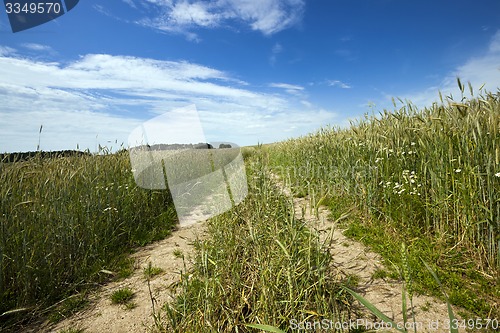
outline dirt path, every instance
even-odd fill
[[[152,314],[152,302],[148,286],[144,276],[144,269],[150,261],[153,266],[162,268],[164,272],[151,280],[150,284],[157,309],[167,302],[173,300],[173,290],[171,286],[180,280],[180,273],[191,266],[191,256],[193,252],[193,242],[197,239],[203,239],[206,232],[206,225],[202,221],[177,230],[168,238],[142,248],[132,256],[136,259],[136,268],[132,276],[122,281],[109,283],[91,297],[91,307],[55,325],[40,328],[39,332],[59,332],[66,329],[84,329],[84,333],[97,333],[106,332],[115,333],[138,332],[149,332],[155,323]],[[317,217],[310,208],[310,200],[306,198],[292,198],[290,190],[282,185],[275,175],[274,181],[284,194],[293,199],[296,217],[305,219],[309,227],[318,231],[321,242],[328,242],[336,273],[341,277],[356,276],[359,282],[358,287],[364,297],[374,304],[385,314],[397,323],[402,323],[401,302],[402,282],[386,279],[372,279],[374,272],[379,269],[384,269],[381,257],[360,243],[348,239],[329,217],[330,211],[320,206]],[[418,332],[447,332],[444,322],[448,319],[447,308],[443,302],[427,296],[414,296],[414,303]],[[126,286],[136,292],[133,301],[135,307],[127,310],[123,306],[112,304],[110,297],[113,292]],[[366,310],[363,320],[371,323],[381,322]],[[184,254],[185,261],[179,254]]]
[[[61,322],[56,325],[42,328],[40,332],[58,332],[65,329],[84,329],[84,333],[100,333],[105,332],[110,333],[149,332],[154,323],[152,312],[152,302],[147,282],[143,271],[151,261],[153,267],[163,268],[163,273],[153,277],[149,282],[157,310],[167,302],[172,300],[173,294],[171,286],[180,281],[180,273],[191,266],[191,256],[193,252],[193,242],[204,237],[206,232],[205,223],[199,222],[174,231],[170,237],[142,248],[132,255],[136,260],[136,268],[132,276],[121,281],[109,283],[103,287],[91,297],[91,307]],[[127,309],[122,305],[112,304],[110,297],[114,291],[127,287],[135,292],[132,302],[135,306],[131,309]],[[179,255],[181,252],[184,256],[185,260]]]
[[[310,199],[306,198],[293,198],[295,213],[296,217],[304,219],[310,228],[317,230],[320,236],[320,241],[330,243],[329,248],[337,274],[343,277],[356,276],[359,282],[357,288],[363,296],[397,324],[403,323],[402,304],[402,281],[388,279],[374,279],[373,274],[379,269],[385,269],[381,256],[373,252],[361,243],[351,240],[343,235],[343,231],[330,218],[330,212],[326,207],[320,206],[318,210],[318,217],[310,205]],[[449,332],[445,323],[449,321],[447,306],[444,302],[424,295],[414,295],[413,302],[417,332]],[[273,180],[285,195],[292,198],[291,190],[281,183],[277,176],[272,175]],[[367,310],[363,312],[364,318],[360,318],[362,322],[366,321],[372,323],[381,322]],[[454,308],[455,317],[458,317]],[[414,331],[412,327],[409,331]]]

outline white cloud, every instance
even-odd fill
[[[204,27],[212,27],[217,25],[220,20],[220,14],[210,12],[209,3],[203,2],[194,3],[182,2],[177,2],[172,8],[170,15],[170,19],[173,20],[173,25],[177,25],[181,26],[188,25],[186,26],[193,25]]]
[[[133,8],[137,8],[134,2],[132,1],[134,0],[121,0]]]
[[[303,95],[304,87],[301,86],[284,83],[273,83],[269,84],[269,87],[283,89],[288,93],[294,95],[298,96],[302,96]]]
[[[283,51],[283,47],[280,43],[276,43],[273,47],[272,49],[272,53],[275,54],[281,53]]]
[[[348,89],[352,88],[351,86],[341,81],[337,80],[327,80],[327,84],[330,86],[337,87],[339,87],[343,89]]]
[[[23,47],[34,51],[40,51],[53,52],[53,50],[50,46],[34,43],[25,43],[20,45]]]
[[[500,30],[496,32],[492,39],[491,44],[490,42],[489,52],[492,53],[499,53],[500,51]]]
[[[160,114],[191,104],[197,106],[208,139],[234,142],[243,145],[277,141],[287,137],[305,134],[335,119],[335,113],[303,106],[308,102],[303,98],[295,101],[282,94],[271,94],[253,90],[246,84],[217,69],[182,61],[162,61],[151,59],[101,54],[88,54],[75,61],[64,63],[37,61],[24,57],[0,55],[0,120],[0,151],[32,150],[36,148],[39,126],[43,125],[41,149],[61,149],[88,148],[92,150],[99,144],[106,145],[110,142],[126,143],[128,133],[142,122]],[[274,83],[274,87],[299,94],[304,87],[283,83]]]
[[[279,88],[289,90],[300,90],[300,91],[304,90],[304,87],[301,86],[284,83],[272,83],[268,86],[275,88]]]
[[[156,9],[150,10],[152,14],[135,21],[139,24],[168,32],[184,33],[189,39],[198,40],[197,35],[190,30],[197,28],[209,28],[229,26],[234,22],[241,22],[249,27],[266,35],[271,35],[297,24],[302,18],[305,5],[304,0],[228,0],[206,1],[197,0],[193,1],[181,0],[148,0],[146,1]],[[132,0],[123,0],[132,5],[136,5]]]

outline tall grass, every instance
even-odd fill
[[[299,322],[325,319],[334,321],[346,319],[346,295],[334,277],[329,274],[330,255],[321,246],[317,234],[308,229],[303,221],[294,216],[293,202],[274,187],[269,177],[266,152],[259,148],[247,162],[249,194],[245,201],[230,211],[209,220],[207,240],[197,243],[197,248],[194,269],[181,275],[179,295],[174,304],[164,306],[167,315],[162,330],[170,332],[245,332],[254,331],[245,324],[262,324],[276,326],[288,331],[293,320]]]
[[[170,232],[175,220],[175,215],[168,192],[143,190],[135,186],[127,152],[112,154],[52,159],[36,158],[23,162],[0,164],[0,313],[21,307],[42,308],[100,280],[99,272],[103,269],[113,270],[120,255],[128,252],[131,248],[165,236]]]
[[[442,99],[442,103],[419,110],[410,102],[403,102],[391,112],[385,110],[377,116],[368,116],[351,124],[350,128],[325,128],[302,138],[290,140],[271,146],[270,161],[274,171],[291,183],[296,195],[309,195],[314,198],[326,197],[325,203],[329,204],[335,214],[342,214],[342,205],[354,205],[361,218],[347,225],[349,234],[368,241],[387,254],[386,259],[399,261],[398,254],[399,242],[406,241],[412,249],[443,270],[451,301],[476,313],[488,314],[500,293],[498,286],[500,266],[500,95],[482,91],[475,97],[470,86],[471,98],[465,97],[465,87],[458,80],[462,95],[457,102],[449,96]],[[433,281],[425,281],[424,267],[415,260],[413,269],[420,275],[416,278],[429,287]],[[474,299],[479,295],[493,305],[486,306]],[[463,287],[464,279],[474,282]],[[484,291],[491,290],[491,297]]]
[[[402,229],[412,232],[416,235],[425,234],[438,238],[444,238],[447,243],[475,254],[481,268],[499,268],[500,262],[500,95],[485,92],[473,99],[462,98],[460,102],[455,102],[448,97],[446,105],[437,104],[419,111],[410,102],[393,112],[384,111],[377,117],[369,117],[354,123],[347,129],[326,128],[308,136],[276,145],[271,155],[274,168],[284,176],[292,178],[297,190],[303,189],[340,196],[344,195],[354,198],[361,207]],[[458,81],[463,92],[464,86]]]

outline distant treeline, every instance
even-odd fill
[[[209,143],[198,143],[196,144],[162,144],[146,145],[134,147],[131,149],[137,149],[146,148],[149,150],[157,151],[160,150],[169,150],[192,149],[214,149],[213,145]],[[218,148],[220,149],[225,148],[232,148],[231,144],[227,144],[221,143]]]
[[[36,157],[40,157],[44,159],[65,157],[74,156],[91,156],[92,154],[88,152],[84,152],[75,150],[63,150],[59,151],[34,151],[26,152],[4,153],[0,153],[0,162],[7,163],[26,161]]]

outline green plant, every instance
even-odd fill
[[[388,275],[387,270],[382,268],[377,268],[373,274],[372,273],[372,278],[375,279],[384,279],[389,276]]]
[[[144,274],[145,278],[150,279],[155,276],[160,274],[164,272],[163,268],[152,266],[151,262],[149,262],[147,267],[145,268],[144,269]]]
[[[406,294],[409,293],[410,301],[412,300],[412,295],[411,286],[403,287],[402,296],[403,300],[402,305],[403,321],[403,325],[398,325],[375,306],[359,294],[349,288],[344,286],[343,289],[349,293],[372,313],[378,318],[400,332],[404,333],[408,333],[407,327],[413,327],[415,332],[417,332],[417,327],[414,313],[412,310],[413,325],[408,325],[408,319],[406,315],[407,311],[406,302]],[[452,309],[451,304],[447,301],[449,320],[449,329],[450,333],[458,333],[458,329],[451,323],[457,322]],[[428,264],[424,261],[423,263],[439,285],[443,293],[447,299],[447,296],[443,289],[440,281],[436,274]],[[405,282],[411,281],[412,278],[408,279],[410,273],[407,268],[403,267],[404,274],[407,276],[404,278],[409,280]],[[406,257],[406,250],[404,246],[402,248],[403,257]],[[411,307],[413,309],[412,304]]]
[[[183,257],[183,253],[182,250],[178,249],[176,249],[173,251],[173,255],[177,258],[181,258]]]
[[[58,322],[63,319],[68,317],[84,308],[88,305],[89,302],[86,294],[79,294],[77,295],[71,296],[59,303],[50,313],[48,317],[52,323]]]
[[[121,288],[113,292],[111,296],[110,297],[113,304],[121,304],[125,305],[131,301],[134,296],[134,292],[129,288],[128,287],[124,288]]]

